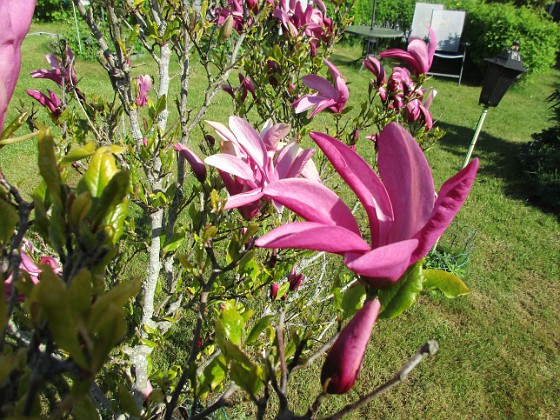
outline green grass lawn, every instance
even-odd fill
[[[470,295],[453,300],[423,295],[416,306],[397,319],[381,322],[376,326],[357,386],[348,395],[330,398],[329,411],[334,411],[390,378],[419,346],[428,339],[438,339],[441,352],[420,366],[408,381],[348,418],[560,418],[560,310],[560,231],[558,215],[547,213],[532,204],[532,192],[527,185],[518,160],[521,145],[531,140],[531,135],[549,126],[546,99],[556,85],[560,72],[557,68],[550,73],[511,89],[497,108],[490,109],[473,155],[480,158],[480,171],[468,200],[458,216],[458,223],[477,231],[465,281],[472,291]],[[438,186],[460,168],[482,109],[478,104],[481,84],[457,86],[456,82],[443,79],[431,79],[425,86],[434,86],[439,93],[431,108],[438,125],[447,131],[446,136],[427,153]],[[12,181],[29,190],[36,181],[36,154],[34,140],[4,148],[0,152],[0,165]],[[38,81],[26,76],[30,71],[45,66],[46,40],[45,36],[32,36],[25,41],[23,67],[12,105],[21,100],[32,103],[24,92],[26,88],[52,88],[48,81]],[[345,47],[336,50],[332,60],[350,81],[351,100],[358,100],[370,77],[369,72],[350,62],[360,54],[357,48]],[[318,366],[314,369],[302,371],[292,378],[291,401],[302,412],[319,391]],[[96,63],[77,62],[80,86],[85,93],[111,94],[108,78]],[[212,109],[209,118],[226,123],[227,97],[221,96],[220,103]],[[229,418],[243,418],[238,410],[232,410]],[[33,26],[31,31],[57,29]],[[150,67],[140,67],[139,72],[151,72]]]

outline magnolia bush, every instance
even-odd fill
[[[73,3],[99,44],[99,62],[111,81],[115,98],[100,98],[80,81],[71,49],[63,44],[57,54],[46,55],[48,67],[20,76],[21,44],[29,28],[35,0],[5,0],[0,5],[8,26],[0,35],[0,148],[37,136],[40,183],[24,193],[0,172],[0,334],[0,393],[2,417],[72,416],[78,418],[204,418],[236,401],[252,401],[256,417],[315,418],[328,395],[347,393],[356,381],[372,330],[377,320],[396,317],[412,306],[423,290],[438,289],[451,298],[469,291],[453,274],[423,268],[422,261],[460,209],[475,179],[477,160],[444,183],[437,194],[430,168],[422,150],[440,137],[428,108],[436,93],[423,87],[433,58],[435,41],[410,40],[407,50],[389,50],[379,55],[403,62],[388,74],[379,60],[370,55],[362,64],[374,77],[361,94],[359,110],[346,106],[351,92],[341,71],[328,59],[334,43],[344,29],[351,1],[333,1],[334,14],[329,16],[323,1],[267,0],[213,2],[167,1],[106,1],[89,8],[77,0]],[[321,391],[305,413],[295,414],[288,398],[291,373],[322,361]],[[329,418],[340,418],[400,381],[427,355],[437,351],[437,343],[427,342],[389,381]],[[22,110],[11,122],[4,119],[18,76],[41,109]],[[232,98],[233,115],[220,121],[204,121],[207,110],[218,95]],[[139,51],[154,62],[157,74],[137,74],[130,60]],[[346,184],[357,199],[347,204],[328,186]],[[192,97],[192,74],[205,75],[203,95]],[[374,159],[370,162],[355,151],[357,142],[368,142]],[[33,90],[34,77],[52,80],[52,91]],[[328,125],[319,132],[313,116],[328,113]],[[50,116],[49,128],[36,120],[42,111]],[[27,121],[33,131],[16,137],[16,133]],[[167,349],[180,336],[182,345],[170,355]],[[179,62],[178,75],[169,70],[172,58]],[[176,96],[170,92],[172,82],[180,85]]]

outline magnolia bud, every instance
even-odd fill
[[[233,29],[233,25],[234,21],[233,20],[233,16],[230,14],[226,19],[220,31],[219,38],[220,41],[224,41],[228,39],[231,34]]]
[[[334,394],[342,394],[351,389],[360,370],[367,345],[381,305],[378,299],[374,299],[366,302],[363,306],[348,323],[341,332],[327,356],[321,372],[321,382],[327,393]]]

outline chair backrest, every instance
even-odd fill
[[[462,11],[438,10],[432,11],[431,26],[435,33],[437,43],[436,50],[451,53],[458,53],[460,46],[460,42],[463,30],[466,12]]]
[[[433,11],[438,10],[444,10],[444,4],[420,3],[416,3],[415,8],[410,35],[414,37],[418,37],[422,39],[426,39],[430,36],[427,28],[431,21]]]

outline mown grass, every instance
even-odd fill
[[[465,279],[472,292],[469,296],[448,300],[436,295],[423,295],[416,306],[397,319],[380,322],[375,328],[358,383],[348,395],[331,398],[322,414],[332,412],[390,378],[416,349],[428,339],[438,339],[441,352],[418,367],[409,381],[353,414],[350,418],[558,418],[560,387],[560,313],[558,309],[560,293],[559,277],[560,233],[558,215],[547,213],[531,203],[532,192],[525,180],[518,158],[519,145],[529,141],[532,134],[549,126],[545,99],[552,91],[560,75],[557,68],[549,74],[516,86],[508,92],[498,107],[490,110],[474,153],[481,161],[479,174],[467,202],[458,216],[458,222],[477,232]],[[448,132],[443,140],[427,152],[438,186],[460,168],[482,109],[478,104],[480,84],[458,86],[455,82],[443,79],[432,79],[428,82],[440,92],[431,108],[437,124]],[[36,181],[35,144],[31,141],[1,150],[0,164],[12,181],[21,183],[23,188],[31,188]],[[46,41],[43,36],[28,37],[24,45],[24,63],[13,106],[19,99],[31,103],[24,93],[25,88],[52,87],[46,82],[25,78],[28,71],[45,66]],[[303,412],[319,391],[318,366],[293,375],[289,398],[295,411]],[[351,82],[351,101],[357,101],[371,75],[350,62],[360,54],[357,48],[345,47],[337,50],[331,59]],[[84,93],[111,94],[109,81],[101,68],[94,63],[79,62],[77,67]],[[211,110],[208,118],[224,122],[229,112],[225,96]],[[228,412],[229,418],[244,418],[247,413],[235,408]],[[193,101],[202,93],[195,80],[193,84]],[[138,72],[151,72],[154,68],[141,66]]]

